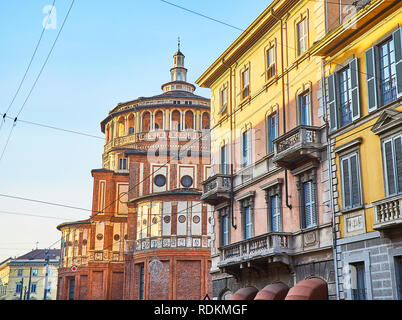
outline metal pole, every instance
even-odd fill
[[[29,278],[28,287],[27,300],[30,300],[31,283],[32,267],[30,267],[30,271]]]
[[[48,279],[49,263],[49,250],[46,250],[45,253],[45,266],[46,268],[45,273],[46,271],[45,276],[44,292],[44,296],[43,300],[46,300],[47,296]]]

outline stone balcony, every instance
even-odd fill
[[[374,210],[375,220],[373,228],[376,230],[380,230],[382,231],[386,229],[398,228],[402,226],[402,195],[398,195],[393,197],[383,199],[379,201],[373,202]]]
[[[208,178],[207,180],[203,181],[203,192],[201,196],[201,200],[206,203],[215,206],[230,199],[231,183],[231,176],[228,174],[216,174]]]
[[[299,164],[309,160],[320,160],[320,153],[322,146],[321,141],[320,128],[311,126],[301,125],[291,130],[274,140],[275,148],[275,154],[272,160],[275,164],[286,169],[292,170],[298,166]]]
[[[273,262],[277,262],[288,263],[287,255],[293,252],[292,245],[292,235],[289,233],[279,232],[277,233],[267,233],[255,237],[230,244],[220,249],[220,260],[217,266],[221,268],[240,267],[241,269],[244,263],[247,267],[247,263],[254,262],[261,260],[267,261],[267,257]]]

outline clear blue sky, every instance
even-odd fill
[[[78,131],[102,137],[100,122],[117,103],[161,93],[160,84],[169,81],[169,70],[172,64],[172,56],[177,49],[177,37],[181,38],[181,51],[186,55],[186,66],[189,70],[188,81],[193,83],[218,56],[242,33],[238,30],[212,21],[157,0],[76,0],[63,31],[36,87],[20,115],[20,119]],[[90,209],[92,205],[92,179],[90,170],[101,167],[103,140],[53,130],[19,122],[14,129],[10,141],[0,165],[0,193]],[[9,105],[28,64],[42,29],[42,21],[46,16],[42,11],[45,6],[51,4],[54,0],[1,0],[0,5],[0,113],[4,113]],[[88,212],[0,197],[0,260],[20,255],[34,248],[37,241],[39,248],[47,247],[61,238],[56,226],[63,221],[85,219],[89,216]],[[170,2],[244,29],[270,4],[270,0],[206,0],[200,1],[170,0]],[[70,0],[58,0],[55,5],[57,16],[57,28],[46,30],[34,61],[24,84],[8,115],[15,116],[25,99],[50,49],[70,5]],[[13,122],[8,119],[0,131],[0,155],[4,146]],[[47,218],[6,214],[2,211],[49,216]],[[197,88],[196,93],[209,98],[209,90]]]

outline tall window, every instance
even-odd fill
[[[224,87],[220,92],[220,109],[219,113],[225,113],[227,110],[227,96],[228,94],[227,87]]]
[[[307,49],[308,45],[307,26],[307,20],[306,18],[297,24],[298,48],[298,55],[302,55]]]
[[[228,245],[230,241],[229,238],[229,209],[228,207],[226,208],[221,210],[220,215],[220,237],[221,241],[220,246],[223,246],[221,247]]]
[[[17,275],[18,277],[22,277],[23,275],[23,269],[17,269]]]
[[[242,166],[245,167],[251,164],[251,130],[249,129],[242,133]]]
[[[310,94],[311,93],[307,92],[300,95],[299,96],[299,111],[300,121],[300,125],[311,125],[311,111]]]
[[[68,300],[74,300],[75,288],[75,279],[73,278],[72,277],[69,281],[69,287],[68,296]]]
[[[223,174],[227,174],[228,172],[227,154],[227,145],[223,145],[221,148],[220,155],[221,165],[220,172]]]
[[[120,158],[119,161],[119,170],[127,170],[127,158]]]
[[[251,207],[249,206],[245,206],[244,209],[244,224],[243,228],[244,232],[244,239],[248,239],[252,237],[253,235],[253,220],[252,216]]]
[[[249,68],[248,68],[241,72],[241,86],[242,90],[241,91],[241,95],[242,99],[244,99],[250,95],[249,82],[249,76],[250,76],[249,72]]]
[[[386,191],[387,195],[390,196],[397,194],[402,193],[402,135],[401,133],[397,135],[383,141],[383,157],[385,177]]]
[[[139,292],[138,299],[140,300],[144,300],[144,265],[142,265],[140,266],[139,279]]]
[[[273,139],[274,141],[277,137],[277,130],[278,132],[277,123],[277,116],[276,114],[272,114],[267,118],[268,126],[268,153],[270,153],[274,152],[274,146]]]
[[[275,76],[276,72],[275,59],[275,46],[271,46],[266,52],[267,66],[267,79],[270,79]]]
[[[16,288],[15,293],[21,293],[22,289],[22,284],[23,283],[19,282],[16,284]]]
[[[395,62],[394,43],[392,38],[382,44],[378,48],[379,55],[380,83],[380,92],[382,105],[385,105],[397,99],[396,80],[396,69]]]
[[[31,285],[30,292],[32,293],[36,293],[37,291],[37,284],[36,283],[32,283]]]
[[[270,198],[270,209],[271,227],[271,231],[274,232],[280,232],[281,230],[281,222],[279,197],[278,195],[275,195]]]
[[[317,224],[316,219],[316,197],[314,187],[312,181],[308,181],[303,183],[302,194],[303,205],[304,221],[304,227],[307,228],[315,226]]]
[[[358,262],[360,263],[355,263],[349,266],[352,270],[352,299],[355,300],[366,300],[366,293],[365,272],[365,267],[364,262]]]
[[[351,98],[351,79],[350,75],[351,75],[349,67],[342,69],[338,74],[339,83],[340,109],[340,122],[341,126],[343,126],[351,122],[352,122]]]
[[[359,154],[355,153],[341,158],[341,175],[342,185],[343,205],[343,209],[348,209],[360,206],[361,204],[360,179],[359,168],[358,155]]]

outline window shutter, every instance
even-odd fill
[[[280,211],[278,205],[278,196],[273,196],[271,199],[271,206],[272,224],[272,231],[275,232],[279,232],[280,230]]]
[[[350,157],[350,164],[351,184],[351,203],[352,207],[359,206],[360,204],[360,193],[359,176],[358,163],[357,159],[358,159],[356,154]]]
[[[397,180],[398,189],[398,193],[401,193],[402,191],[402,136],[398,136],[398,137],[394,139],[395,151],[395,161],[396,171],[398,182]]]
[[[384,159],[386,172],[387,184],[388,196],[392,195],[396,193],[395,183],[394,170],[394,165],[392,145],[392,140],[387,140],[389,141],[384,142]]]
[[[337,129],[337,125],[338,121],[337,116],[337,105],[336,90],[335,79],[335,75],[334,73],[330,75],[329,75],[327,79],[328,81],[328,99],[330,122],[330,131],[333,131]]]
[[[247,163],[249,166],[252,162],[252,132],[250,128],[247,132]]]
[[[366,62],[366,76],[367,82],[368,104],[368,111],[370,112],[378,108],[378,103],[377,81],[376,68],[376,50],[375,45],[365,52]]]
[[[398,98],[402,96],[402,27],[401,27],[393,33],[393,37],[394,49],[395,56],[396,76],[397,96]]]
[[[350,181],[349,162],[349,158],[347,158],[342,160],[342,166],[343,186],[343,195],[344,199],[343,201],[344,209],[346,208],[350,208],[351,206],[350,187]]]
[[[305,227],[310,227],[314,225],[315,224],[314,211],[313,207],[315,206],[315,202],[313,201],[313,197],[312,182],[310,181],[305,183],[304,184],[304,205],[305,223]]]
[[[359,88],[359,80],[358,59],[356,58],[349,63],[349,67],[351,78],[351,100],[352,118],[352,122],[360,117],[360,109]]]

